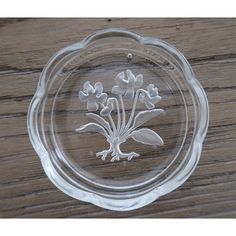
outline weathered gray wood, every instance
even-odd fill
[[[171,19],[34,19],[0,19],[0,142],[0,217],[236,217],[236,78],[236,19]],[[89,204],[75,200],[67,196],[54,187],[45,175],[39,160],[29,141],[27,132],[26,121],[28,105],[35,91],[40,71],[53,53],[65,46],[80,40],[93,31],[110,27],[124,27],[144,35],[158,37],[167,41],[179,48],[186,56],[193,67],[195,73],[207,93],[210,107],[210,125],[200,162],[196,170],[187,182],[179,189],[161,198],[150,205],[134,211],[121,213],[105,210]]]

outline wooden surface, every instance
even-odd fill
[[[236,61],[236,19],[0,19],[0,217],[236,217]],[[28,106],[36,88],[40,72],[45,64],[52,55],[61,48],[82,39],[89,34],[96,30],[109,27],[124,27],[146,36],[158,37],[169,42],[181,50],[190,62],[197,77],[203,86],[208,96],[210,108],[210,125],[199,164],[194,173],[182,187],[143,208],[128,212],[115,212],[102,209],[91,204],[82,202],[67,196],[56,188],[45,175],[39,160],[29,141],[26,124]]]

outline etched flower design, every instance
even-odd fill
[[[127,139],[131,138],[135,141],[142,144],[149,145],[160,146],[164,144],[164,142],[160,136],[154,131],[148,128],[139,128],[148,121],[163,113],[164,109],[154,109],[156,104],[161,98],[158,93],[158,89],[153,84],[149,84],[146,89],[142,88],[143,82],[143,76],[140,74],[136,76],[129,70],[119,73],[115,78],[115,84],[112,88],[112,93],[119,95],[119,97],[113,96],[108,97],[108,95],[103,92],[103,85],[99,82],[95,83],[94,88],[89,81],[85,82],[83,86],[83,90],[79,92],[79,97],[82,102],[87,102],[87,107],[89,111],[96,111],[100,108],[100,114],[93,112],[85,114],[94,121],[80,126],[80,127],[74,130],[78,133],[82,133],[89,132],[98,133],[104,136],[109,144],[109,148],[96,153],[96,156],[101,158],[104,162],[107,156],[111,156],[111,162],[118,161],[122,159],[130,160],[136,157],[140,156],[140,154],[133,152],[123,152],[121,149],[121,145],[126,142]],[[131,98],[132,108],[128,117],[126,113],[124,101],[124,97]],[[136,112],[137,105],[138,101],[142,102],[148,109]],[[117,117],[114,119],[114,114]]]
[[[153,84],[149,84],[147,87],[147,90],[142,90],[142,91],[139,96],[139,98],[140,102],[145,104],[145,105],[148,109],[152,109],[156,106],[154,105],[161,100],[161,98],[158,94],[158,90]]]
[[[83,86],[83,91],[80,91],[79,94],[79,99],[83,102],[87,102],[87,110],[90,111],[97,111],[99,107],[99,103],[102,104],[103,104],[106,102],[107,98],[107,94],[103,92],[103,86],[101,82],[96,82],[93,88],[89,81],[86,81]]]
[[[126,70],[126,72],[121,72],[116,76],[115,81],[116,85],[112,87],[112,93],[115,94],[120,95],[124,95],[125,97],[133,99],[135,93],[135,89],[137,89],[141,87],[143,83],[143,76],[144,75],[140,74],[135,77],[135,75],[130,71],[132,70]]]
[[[114,108],[113,101],[113,99],[112,98],[108,98],[106,104],[106,106],[104,106],[100,113],[102,116],[106,116],[110,115]]]

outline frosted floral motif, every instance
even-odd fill
[[[102,116],[106,116],[110,115],[114,108],[114,98],[108,98],[106,102],[106,104],[102,109],[100,113]]]
[[[99,107],[99,103],[103,104],[107,99],[107,94],[105,93],[103,93],[103,86],[101,82],[99,82],[95,83],[94,87],[91,85],[89,81],[86,81],[83,86],[83,91],[80,91],[79,94],[80,101],[87,102],[87,110],[90,111],[97,111]]]
[[[128,98],[132,98],[131,99],[134,97],[135,89],[139,88],[142,86],[143,82],[143,76],[144,75],[140,74],[135,77],[131,70],[127,70],[126,73],[125,72],[121,72],[116,76],[115,81],[116,85],[114,87],[113,85],[112,92],[114,94],[123,95]],[[125,78],[125,74],[126,75],[127,78]]]
[[[155,104],[161,100],[161,98],[158,94],[158,90],[153,84],[149,84],[147,87],[147,90],[145,90],[141,91],[141,92],[139,96],[140,102],[144,103],[148,109],[151,109],[155,107]]]
[[[111,162],[123,159],[131,160],[131,159],[140,155],[135,152],[125,153],[120,150],[120,145],[125,142],[129,138],[131,138],[137,142],[147,145],[163,145],[164,143],[161,137],[157,133],[150,129],[146,128],[142,128],[138,129],[140,126],[162,113],[163,109],[155,109],[155,104],[161,100],[161,98],[158,93],[158,89],[152,84],[149,84],[146,89],[141,88],[143,84],[143,75],[141,74],[135,76],[130,69],[120,73],[115,78],[115,84],[112,88],[112,93],[119,97],[109,97],[108,99],[107,93],[103,92],[103,87],[101,82],[97,82],[93,87],[88,80],[83,86],[83,91],[79,91],[79,99],[83,102],[87,102],[87,107],[88,111],[98,111],[100,108],[100,115],[93,113],[86,113],[87,116],[95,121],[84,125],[75,130],[77,133],[90,132],[95,132],[99,133],[105,137],[110,146],[108,150],[103,150],[95,155],[99,157],[103,160],[105,160],[107,156],[111,155]],[[129,99],[132,103],[132,109],[128,120],[126,118],[126,114],[123,99]],[[136,106],[138,101],[144,104],[148,110],[140,111],[135,115]],[[115,109],[117,114],[116,125],[115,123],[111,115],[111,114]]]

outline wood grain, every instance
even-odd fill
[[[0,138],[0,217],[156,217],[236,217],[236,98],[236,19],[188,19],[184,18],[174,19],[116,19],[0,19]],[[39,160],[30,143],[27,132],[26,122],[28,105],[35,91],[39,75],[43,67],[53,53],[65,46],[80,40],[94,31],[109,27],[123,27],[147,36],[158,37],[174,45],[183,52],[191,64],[196,75],[206,91],[209,100],[210,110],[210,125],[199,164],[194,173],[182,187],[143,208],[128,212],[116,212],[102,209],[91,204],[78,201],[67,196],[57,189],[45,175]]]

